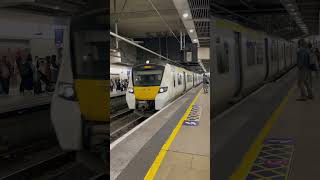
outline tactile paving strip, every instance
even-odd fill
[[[277,139],[273,138],[271,139],[267,139],[264,143],[262,148],[247,177],[246,180],[286,180],[288,179],[290,167],[293,155],[294,150],[293,139]]]
[[[195,103],[192,107],[192,108],[187,118],[183,123],[184,126],[197,126],[199,125],[201,110],[200,106],[196,104]]]

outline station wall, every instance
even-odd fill
[[[58,63],[62,63],[61,62],[64,56],[67,60],[69,57],[69,19],[52,17],[41,15],[37,15],[29,13],[10,10],[0,10],[0,22],[1,26],[0,31],[0,57],[6,56],[13,66],[16,67],[15,61],[17,53],[20,52],[23,54],[31,53],[33,60],[35,56],[43,58],[47,56],[57,55],[58,59]],[[11,76],[10,90],[10,94],[17,94],[19,89],[20,77],[15,67],[12,78]],[[64,29],[64,34],[63,41],[65,46],[58,55],[58,50],[55,44],[55,29]],[[59,58],[59,54],[62,54],[61,58]]]
[[[131,72],[131,70],[132,68],[127,66],[115,65],[111,64],[110,67],[110,73],[112,77],[111,79],[114,78],[119,78],[121,80],[128,79]]]
[[[44,57],[50,55],[57,54],[57,49],[55,46],[55,29],[64,29],[64,42],[68,41],[69,37],[68,36],[69,19],[58,18],[22,12],[8,11],[2,10],[0,13],[0,22],[1,26],[0,31],[0,40],[2,40],[2,46],[4,46],[5,40],[11,41],[9,40],[27,41],[29,45],[28,48],[33,56],[34,58],[35,56]],[[65,49],[62,53],[68,53]],[[10,47],[10,43],[8,43],[8,48]]]

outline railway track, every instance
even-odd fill
[[[103,179],[103,177],[106,177],[106,172],[102,172],[98,173],[91,169],[87,165],[77,161],[76,152],[69,152],[52,150],[55,151],[51,155],[29,164],[6,175],[7,176],[0,177],[0,180],[68,180],[72,179],[83,180],[96,180]]]
[[[136,114],[133,110],[127,109],[126,109],[121,112],[112,116],[111,115],[110,132],[110,143],[111,143],[126,133],[146,119],[144,116]]]

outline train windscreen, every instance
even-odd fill
[[[73,68],[73,72],[76,79],[108,79],[107,61],[109,45],[108,37],[108,33],[106,30],[106,25],[104,20],[106,19],[105,15],[97,13],[99,14],[92,14],[78,17],[73,19],[71,26],[71,41],[72,57],[71,57]]]
[[[162,78],[163,73],[163,69],[156,69],[154,70],[137,70],[133,71],[133,82],[134,86],[160,86]]]
[[[91,42],[85,41],[83,37],[87,37],[85,36],[89,33],[87,32],[77,32],[75,35],[75,60],[74,62],[76,67],[76,76],[83,78],[104,79],[106,79],[107,74],[106,76],[107,70],[106,71],[107,54],[107,42]]]

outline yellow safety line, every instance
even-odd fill
[[[264,139],[266,138],[270,131],[273,125],[278,119],[280,115],[288,101],[289,98],[293,92],[294,88],[293,86],[289,91],[286,97],[283,99],[281,103],[273,113],[270,119],[268,120],[258,136],[245,154],[237,170],[233,173],[229,179],[232,180],[244,180],[247,176],[252,166],[262,148]]]
[[[175,138],[181,127],[184,121],[185,120],[186,120],[193,106],[198,98],[200,94],[201,90],[200,90],[189,106],[188,108],[182,117],[179,121],[177,125],[169,137],[166,142],[162,147],[156,158],[153,163],[149,170],[144,178],[144,180],[152,180],[156,174],[167,152],[170,146]]]

